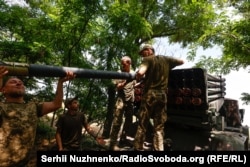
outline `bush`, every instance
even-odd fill
[[[55,128],[52,127],[48,125],[48,123],[41,121],[39,121],[37,127],[37,132],[36,130],[37,136],[50,138],[53,134],[54,137],[55,133]]]

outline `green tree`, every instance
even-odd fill
[[[240,68],[247,69],[250,64],[250,23],[250,2],[242,0],[230,0],[224,3],[220,11],[224,16],[217,20],[217,23],[214,28],[202,35],[199,40],[191,45],[192,50],[190,52],[189,59],[192,60],[196,57],[196,52],[197,48],[201,46],[205,48],[214,47],[212,46],[216,45],[222,49],[222,55],[218,57],[211,55],[205,55],[201,57],[196,66],[201,67],[208,69],[211,73],[224,74],[228,74],[232,70],[237,70]],[[249,103],[250,99],[249,93],[244,92],[241,99],[247,104]]]
[[[169,0],[101,0],[97,1],[81,0],[64,1],[56,0],[48,0],[38,1],[34,0],[26,1],[27,6],[10,6],[6,4],[4,0],[0,0],[0,59],[6,61],[13,61],[29,63],[49,64],[61,66],[67,66],[103,70],[110,70],[115,71],[119,69],[120,65],[120,58],[124,55],[128,55],[132,58],[134,70],[140,61],[138,56],[139,46],[144,42],[154,43],[155,38],[168,38],[171,43],[180,43],[183,47],[192,46],[198,46],[209,47],[213,45],[215,40],[220,40],[220,38],[208,38],[209,34],[217,34],[219,31],[217,25],[222,25],[226,19],[223,12],[219,16],[216,12],[220,6],[224,4],[223,0],[210,1],[186,0],[175,1]],[[96,119],[96,117],[102,117],[107,113],[104,131],[108,137],[111,125],[115,95],[115,91],[114,87],[109,80],[87,79],[76,79],[69,84],[67,88],[67,95],[81,97],[82,108],[90,115],[90,119]],[[37,99],[49,99],[53,90],[54,78],[28,78],[30,81],[29,88],[35,92],[39,92],[36,96]],[[34,79],[44,86],[35,85]]]
[[[152,0],[142,1],[136,1],[128,0],[124,1],[114,1],[114,3],[106,3],[108,11],[104,17],[108,24],[105,34],[113,33],[111,35],[109,46],[101,45],[110,49],[108,53],[114,53],[118,56],[115,59],[114,54],[110,54],[111,58],[106,62],[112,62],[114,59],[118,61],[121,55],[126,54],[130,55],[132,57],[134,69],[140,61],[138,54],[139,46],[143,43],[154,43],[155,38],[169,38],[170,42],[177,43],[182,43],[183,47],[187,47],[191,43],[195,42],[207,31],[213,28],[213,24],[217,18],[214,10],[213,5],[210,1],[204,1],[200,2],[196,1],[167,1],[169,0],[161,1]],[[109,136],[109,127],[110,129],[112,118],[107,116],[112,115],[113,111],[108,109],[106,121],[110,121],[104,129],[105,131],[105,136]],[[102,43],[106,43],[105,39]]]

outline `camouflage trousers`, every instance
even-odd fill
[[[167,119],[167,115],[166,110],[167,110],[166,106],[167,102],[167,98],[166,94],[164,90],[151,90],[147,92],[147,93],[143,95],[139,112],[138,119],[139,117],[139,122],[134,142],[134,149],[139,151],[141,150],[142,152],[143,148],[143,145],[145,140],[147,127],[151,118],[153,119],[153,128],[154,132],[153,139],[153,149],[156,151],[164,151],[164,144],[163,146],[164,138],[164,125]]]
[[[117,145],[117,141],[119,132],[122,124],[123,118],[123,114],[125,117],[125,121],[123,127],[121,136],[121,140],[126,139],[126,136],[130,127],[132,123],[133,109],[133,102],[131,101],[125,101],[124,98],[120,97],[118,97],[116,102],[114,111],[114,115],[111,132],[110,137],[110,145],[111,147]]]

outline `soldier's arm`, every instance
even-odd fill
[[[96,140],[98,144],[103,145],[105,145],[105,142],[102,137],[98,137],[97,134],[96,136],[94,130],[87,124],[84,125],[86,131]]]
[[[64,77],[59,78],[57,86],[56,94],[54,100],[50,102],[44,102],[43,104],[42,111],[42,115],[44,115],[51,112],[56,110],[60,108],[61,108],[62,103],[63,99],[63,83],[67,81],[71,80],[75,78],[75,74],[72,72],[68,71],[67,73],[66,71],[66,76]]]
[[[7,67],[1,66],[0,67],[0,90],[2,88],[3,84],[3,78],[8,72],[9,71],[5,68]]]
[[[184,61],[181,59],[177,59],[177,64],[180,65],[184,64]]]
[[[87,124],[84,125],[86,131],[94,138],[96,138],[95,134],[92,128]]]
[[[139,81],[142,79],[147,70],[147,66],[146,65],[142,65],[138,68],[140,69],[136,72],[136,80]]]
[[[57,128],[55,138],[56,138],[56,142],[58,146],[58,150],[61,151],[63,151],[63,148],[61,136],[61,129],[59,128]]]

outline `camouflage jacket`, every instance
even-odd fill
[[[1,167],[6,166],[18,166],[27,162],[29,158],[29,154],[33,147],[35,139],[37,124],[38,120],[38,116],[41,116],[41,104],[39,104],[32,102],[20,104],[21,103],[4,103],[0,102],[0,157],[0,161]]]

